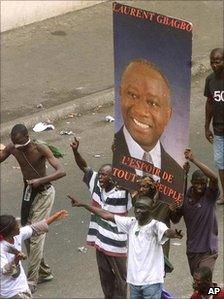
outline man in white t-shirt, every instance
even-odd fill
[[[181,239],[182,235],[181,231],[169,229],[165,224],[152,218],[150,212],[150,208],[153,203],[151,199],[147,197],[142,197],[135,202],[134,209],[135,217],[127,217],[115,215],[102,209],[91,206],[69,196],[72,201],[72,206],[82,207],[106,220],[112,221],[116,223],[119,230],[128,234],[128,256],[127,281],[130,285],[130,291],[131,299],[141,298],[146,299],[152,298],[155,299],[161,299],[162,285],[164,281],[164,258],[162,246],[169,238],[177,238]]]
[[[69,212],[62,210],[57,212],[45,219],[41,221],[20,228],[14,216],[10,215],[0,215],[0,250],[1,254],[0,265],[1,263],[0,272],[0,281],[1,285],[0,292],[0,298],[15,298],[28,299],[33,298],[30,290],[28,284],[27,278],[22,265],[21,260],[25,259],[25,255],[21,251],[23,242],[32,236],[40,235],[48,232],[48,226],[52,223],[56,221],[67,217]]]

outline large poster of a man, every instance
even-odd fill
[[[113,9],[114,31],[115,83],[115,134],[113,164],[113,175],[118,184],[130,189],[136,188],[138,177],[146,174],[151,175],[157,184],[160,195],[160,200],[169,203],[173,201],[180,203],[183,197],[183,179],[184,149],[188,146],[189,126],[190,89],[191,67],[192,25],[184,21],[120,4],[114,3]]]

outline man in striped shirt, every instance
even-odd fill
[[[127,236],[125,233],[119,232],[116,224],[111,221],[105,220],[96,215],[92,214],[91,217],[87,239],[87,244],[96,248],[96,254],[97,262],[102,288],[104,293],[105,299],[123,299],[127,298],[126,272],[127,274],[126,266],[127,246],[126,248]],[[79,168],[84,172],[84,176],[83,180],[88,187],[92,197],[92,205],[96,207],[102,208],[114,214],[126,216],[128,211],[131,207],[131,198],[129,194],[126,190],[117,189],[111,178],[112,167],[111,164],[103,164],[97,173],[88,167],[86,162],[78,152],[79,142],[75,137],[71,146],[74,154],[75,160]]]

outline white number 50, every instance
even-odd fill
[[[214,97],[215,101],[220,102],[220,101],[224,101],[224,91],[214,91]]]

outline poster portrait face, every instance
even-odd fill
[[[120,92],[122,117],[123,117],[124,124],[134,140],[146,151],[150,151],[156,144],[163,132],[171,116],[170,90],[167,82],[158,70],[153,65],[144,60],[140,61],[132,61],[127,67],[123,73],[121,81]]]
[[[184,151],[188,146],[191,72],[192,34],[192,26],[189,22],[118,3],[113,3],[113,9],[115,93],[115,128],[113,162],[113,176],[119,185],[132,190],[138,186],[134,183],[142,176],[149,175],[158,183],[158,190],[162,194],[160,200],[168,203],[173,200],[180,202],[183,198],[184,174],[183,168],[184,162]]]

